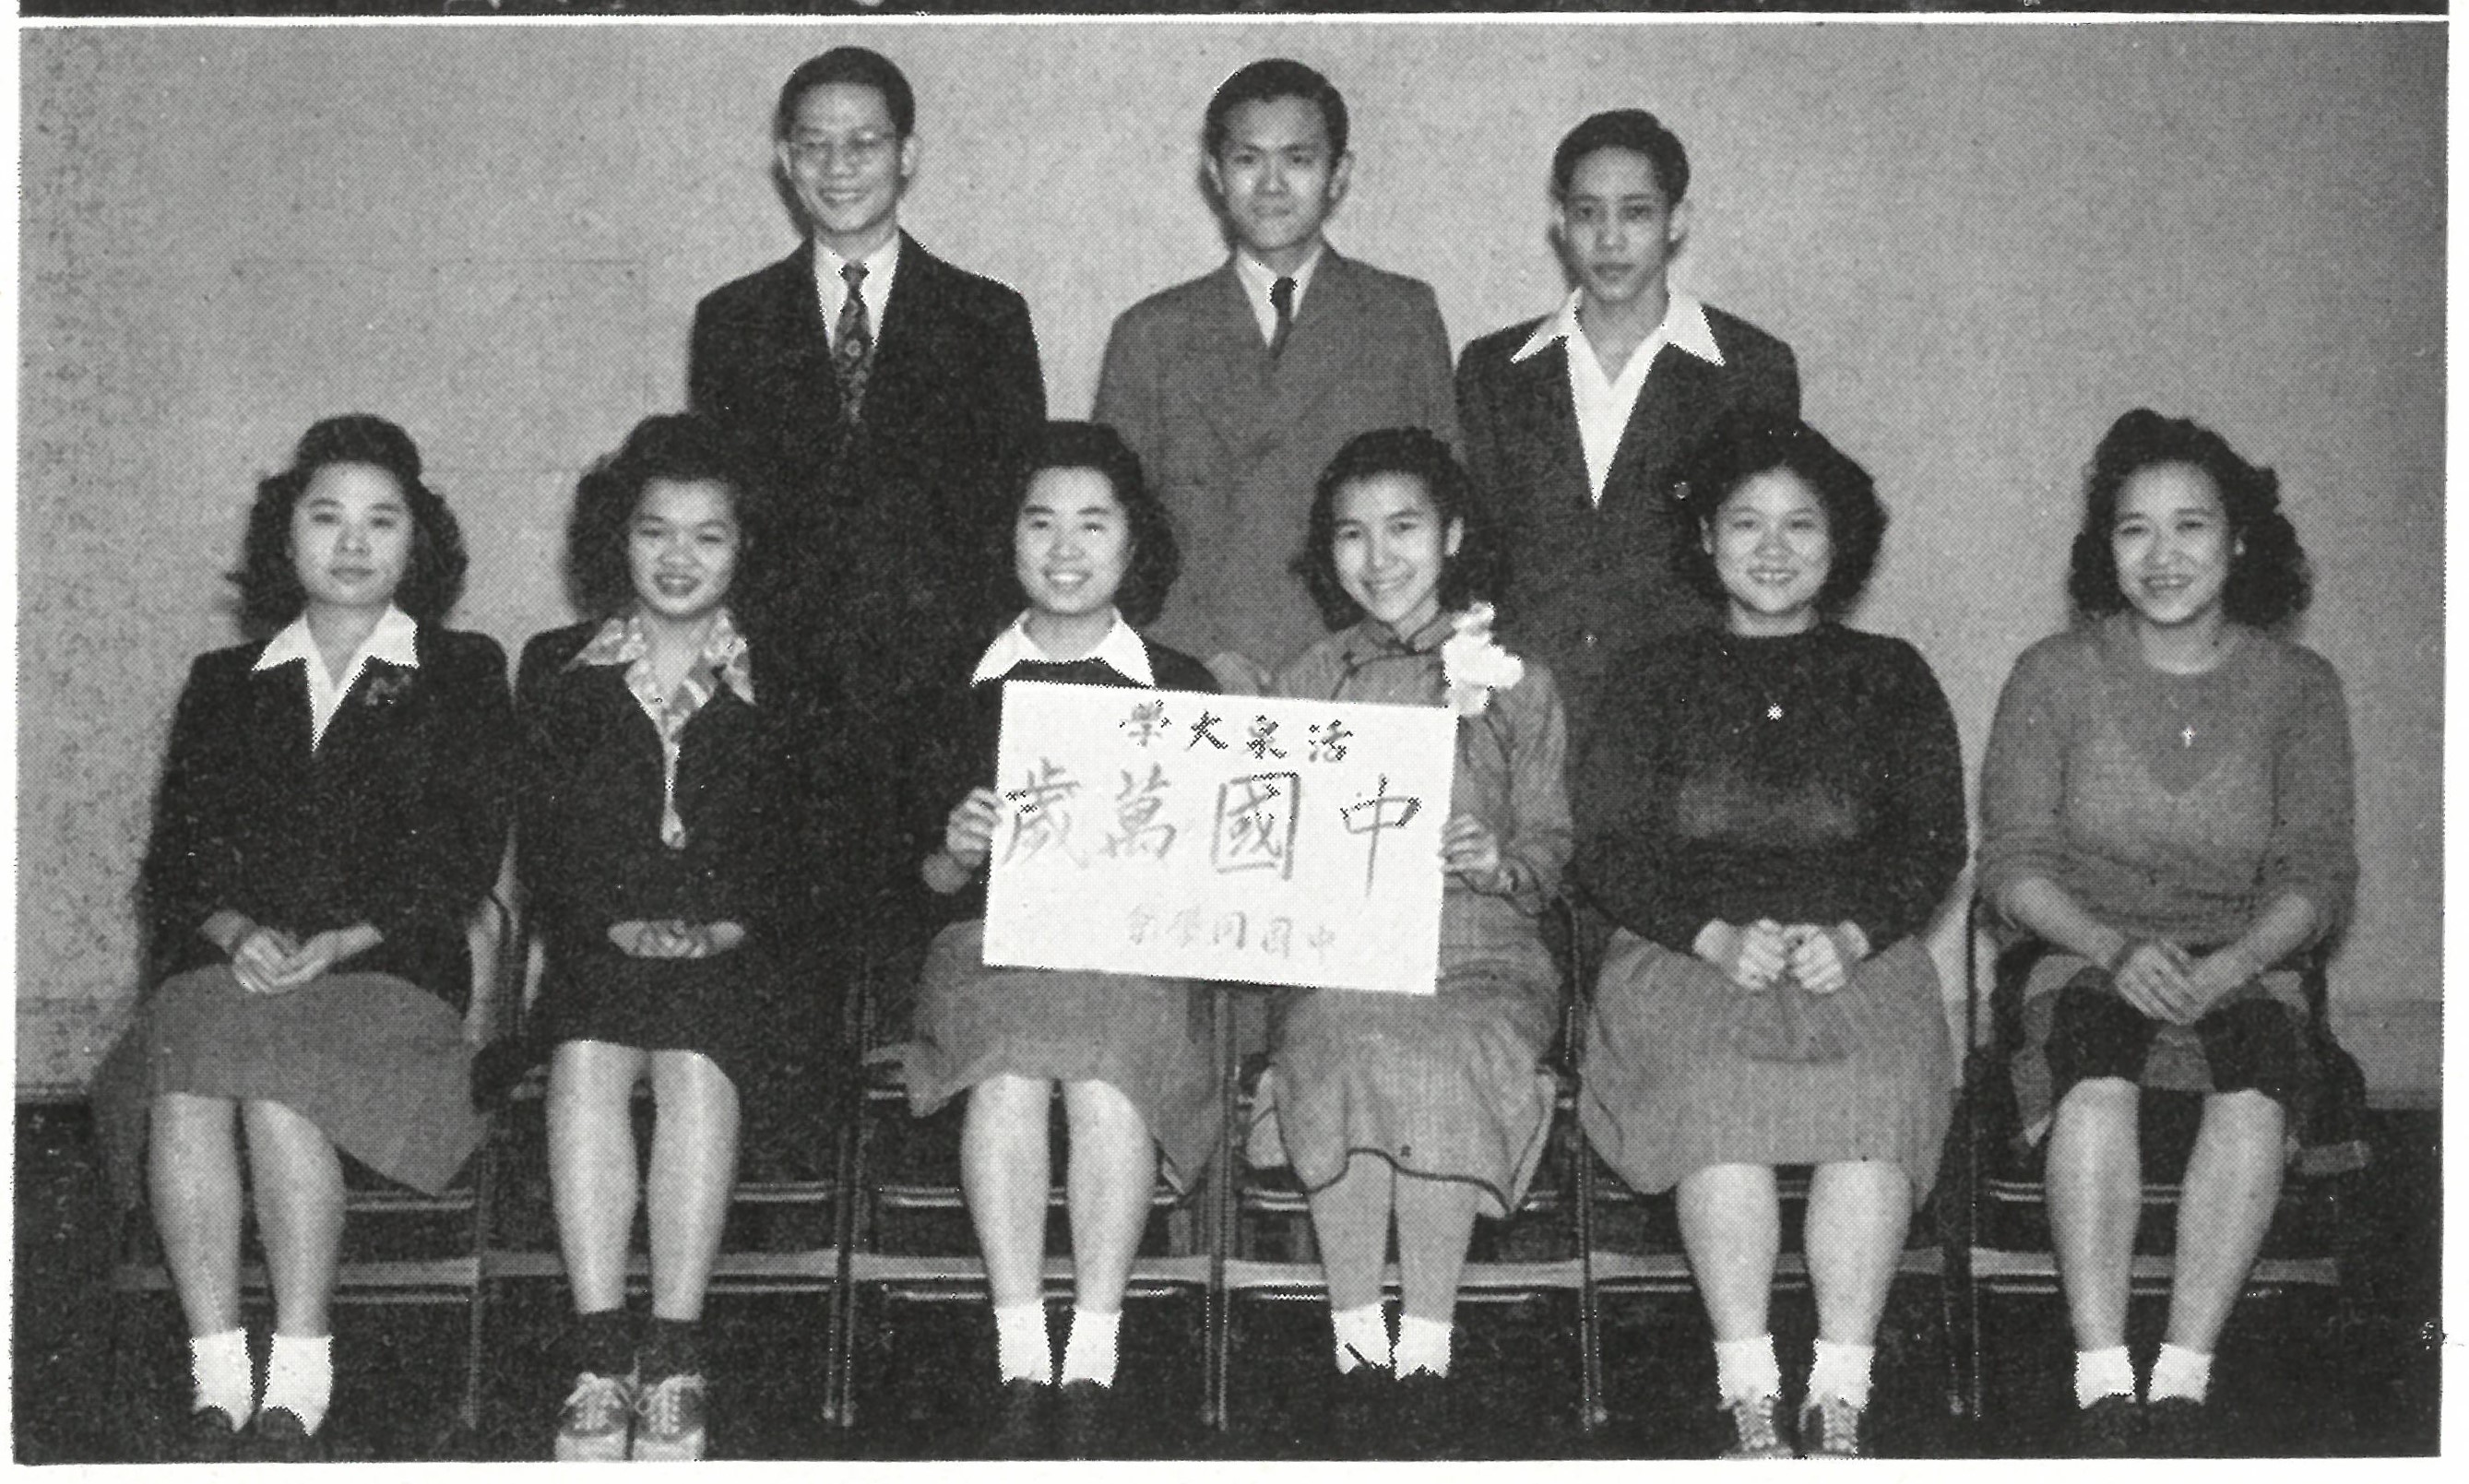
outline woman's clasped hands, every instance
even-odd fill
[[[745,928],[735,922],[691,923],[680,919],[626,920],[610,927],[609,939],[630,957],[648,959],[701,959],[730,951],[745,939]]]
[[[2232,990],[2257,977],[2260,971],[2245,951],[2234,945],[2200,957],[2173,941],[2137,939],[2129,941],[2113,959],[2112,980],[2119,995],[2147,1016],[2176,1025],[2192,1024]]]
[[[322,931],[304,940],[282,929],[251,924],[230,939],[231,966],[242,988],[251,994],[271,995],[294,990],[331,970],[335,964],[374,945],[379,939],[374,929],[364,926]]]
[[[1782,924],[1767,918],[1742,924],[1710,921],[1697,937],[1693,950],[1745,991],[1763,992],[1788,975],[1811,993],[1831,994],[1844,987],[1852,968],[1868,956],[1870,947],[1862,929],[1849,921],[1831,928],[1815,924]]]

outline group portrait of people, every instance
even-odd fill
[[[2016,557],[2067,593],[2073,620],[2012,659],[1979,772],[1969,777],[1930,646],[1846,623],[1893,537],[1888,481],[1805,419],[1789,327],[1760,327],[1673,285],[1693,200],[1688,149],[1644,106],[1573,117],[1538,174],[1567,293],[1452,352],[1434,289],[1329,243],[1354,164],[1345,95],[1311,65],[1272,57],[1234,69],[1200,108],[1199,169],[1230,243],[1222,262],[1116,314],[1088,419],[1050,418],[1031,304],[901,229],[919,131],[911,81],[878,50],[841,45],[790,72],[771,121],[774,170],[805,240],[694,306],[684,407],[650,413],[574,480],[559,570],[578,616],[519,647],[450,626],[472,562],[413,436],[381,412],[323,407],[251,502],[234,582],[247,642],[198,657],[178,698],[143,874],[150,985],[93,1088],[117,1190],[150,1207],[191,1337],[184,1457],[306,1459],[326,1449],[346,1157],[423,1191],[451,1183],[479,1142],[464,930],[512,853],[519,919],[545,962],[518,1053],[545,1071],[547,1173],[573,1311],[540,1450],[562,1460],[699,1460],[727,1408],[704,1310],[743,1151],[766,1139],[828,1137],[848,964],[888,965],[889,1061],[916,1116],[963,1101],[958,1168],[993,1312],[977,1449],[998,1458],[1137,1452],[1142,1415],[1118,1393],[1123,1300],[1159,1181],[1190,1193],[1230,1141],[1303,1188],[1327,1287],[1326,1436],[1385,1457],[1449,1446],[1460,1280],[1478,1223],[1524,1202],[1554,1123],[1570,945],[1547,928],[1567,902],[1591,948],[1577,1105],[1584,1143],[1635,1192],[1671,1195],[1713,1340],[1713,1413],[1731,1457],[1871,1455],[1880,1324],[1915,1212],[1937,1185],[1958,1075],[1930,934],[1966,870],[2001,935],[2039,941],[2010,1078],[2041,1158],[2071,1334],[2074,1446],[2108,1457],[2222,1449],[2211,1361],[2262,1240],[2293,1143],[2341,1058],[2296,969],[2349,917],[2358,871],[2350,724],[2340,675],[2290,634],[2313,581],[2276,475],[2239,429],[2123,404],[2086,459],[2070,546]],[[987,962],[984,892],[1004,810],[995,762],[1008,680],[1450,708],[1456,733],[1435,992],[1260,991],[1234,1031],[1267,1058],[1243,1128],[1222,1127],[1221,1048],[1204,983]],[[2152,1088],[2201,1096],[2159,1352],[2130,1355],[2126,1320],[2144,1166],[2137,1105]],[[1784,1227],[1778,1171],[1810,1170],[1803,1241],[1818,1322],[1811,1367],[1786,1375],[1768,1318]],[[1045,1300],[1052,1105],[1062,1102],[1073,1292],[1059,1335]],[[252,1213],[274,1295],[262,1369],[241,1317],[243,1213]],[[649,1310],[629,1308],[629,1242],[648,1219]],[[649,1085],[649,1148],[630,1111]]]

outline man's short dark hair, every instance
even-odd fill
[[[1668,208],[1677,208],[1685,198],[1690,174],[1686,153],[1680,141],[1651,113],[1639,109],[1618,109],[1596,114],[1582,121],[1564,137],[1555,151],[1552,168],[1552,187],[1555,199],[1566,197],[1577,166],[1586,157],[1604,149],[1619,149],[1638,153],[1648,158]]]
[[[914,130],[915,96],[906,77],[891,60],[867,48],[837,47],[799,64],[783,85],[775,110],[774,132],[776,139],[786,139],[792,130],[800,102],[808,92],[822,85],[842,84],[872,88],[881,95],[897,134],[905,140]]]
[[[1323,119],[1332,160],[1347,155],[1349,141],[1349,115],[1342,95],[1323,75],[1305,64],[1286,58],[1268,58],[1249,63],[1225,80],[1211,99],[1206,114],[1203,141],[1206,155],[1215,160],[1226,141],[1231,114],[1239,105],[1291,97],[1303,99],[1317,107]]]

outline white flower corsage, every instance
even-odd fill
[[[1513,687],[1524,678],[1523,661],[1503,649],[1490,634],[1495,615],[1491,604],[1478,602],[1452,618],[1453,635],[1440,646],[1452,709],[1460,717],[1479,716],[1487,709],[1492,690]]]

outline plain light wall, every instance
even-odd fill
[[[2337,978],[2343,1028],[2379,1084],[2430,1088],[2439,1080],[2445,38],[2440,24],[1921,25],[1263,22],[1259,23],[853,24],[22,31],[18,1083],[81,1081],[134,992],[133,885],[170,708],[191,655],[232,640],[224,586],[250,490],[315,417],[363,407],[404,423],[464,522],[474,560],[461,620],[508,643],[566,618],[557,549],[574,476],[641,416],[681,401],[686,326],[698,296],[795,245],[770,181],[769,109],[796,60],[850,38],[893,55],[918,85],[924,160],[903,219],[934,251],[1020,288],[1034,311],[1056,415],[1085,413],[1110,318],[1140,295],[1210,268],[1223,250],[1195,182],[1201,105],[1232,68],[1264,54],[1310,60],[1343,87],[1356,116],[1353,189],[1331,232],[1341,249],[1434,283],[1456,342],[1551,309],[1562,290],[1545,237],[1548,151],[1577,119],[1604,106],[1652,107],[1690,146],[1694,228],[1677,281],[1790,340],[1802,357],[1808,416],[1876,473],[1895,520],[1861,625],[1917,641],[1950,696],[1974,775],[1997,687],[2019,651],[2064,621],[2063,568],[2085,461],[2108,422],[2135,404],[2202,418],[2278,471],[2320,581],[2304,637],[2343,673],[2360,754],[2362,902]]]

